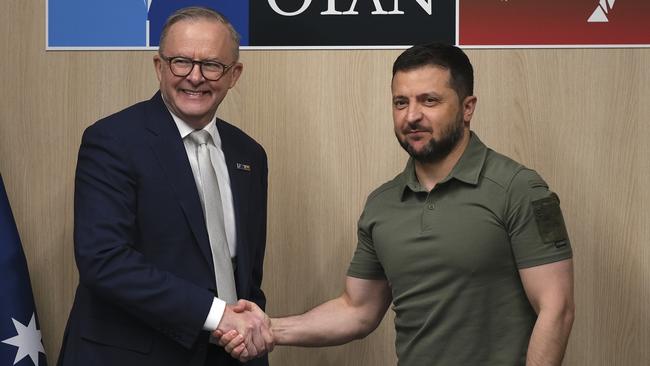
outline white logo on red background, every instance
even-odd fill
[[[616,0],[600,0],[598,5],[590,17],[588,18],[587,22],[592,23],[598,23],[609,22],[607,15],[612,9]]]

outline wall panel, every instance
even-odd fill
[[[564,49],[560,50],[469,50],[477,75],[478,108],[471,126],[488,145],[539,171],[560,196],[575,254],[577,316],[566,360],[566,365],[641,365],[650,363],[650,321],[647,309],[650,298],[650,213],[649,125],[650,49]],[[269,226],[264,288],[269,298],[268,310],[271,315],[296,314],[339,294],[355,242],[356,222],[368,192],[400,171],[407,158],[393,137],[390,110],[390,65],[400,51],[244,51],[242,57],[245,67],[243,77],[222,106],[220,115],[243,128],[265,145],[270,161]],[[44,2],[6,0],[0,15],[0,49],[3,59],[0,105],[0,166],[26,252],[50,363],[54,363],[78,278],[72,253],[72,204],[74,167],[81,133],[92,121],[152,95],[157,85],[151,59],[153,52],[44,52]],[[391,311],[374,335],[346,346],[321,349],[278,348],[270,358],[275,365],[395,365]]]

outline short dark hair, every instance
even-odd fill
[[[233,42],[233,55],[236,61],[238,61],[239,57],[240,36],[239,35],[230,22],[224,15],[210,8],[196,6],[192,6],[177,10],[167,19],[162,29],[159,42],[159,51],[162,52],[162,46],[171,26],[179,22],[184,21],[211,20],[224,24],[231,34],[231,38]]]
[[[473,72],[473,68],[466,54],[459,47],[438,43],[432,43],[424,45],[416,45],[404,51],[394,62],[392,72],[393,78],[398,71],[407,71],[426,66],[435,66],[444,68],[450,70],[450,86],[458,95],[461,101],[467,97],[473,95],[473,87],[474,81]]]

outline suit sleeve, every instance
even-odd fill
[[[267,221],[268,172],[268,167],[267,156],[263,148],[260,147],[260,159],[262,163],[262,169],[260,177],[259,187],[261,194],[261,200],[259,209],[256,213],[260,216],[256,222],[260,223],[257,235],[258,241],[255,246],[257,249],[254,254],[252,277],[252,283],[254,284],[251,295],[251,300],[257,304],[263,309],[265,309],[266,301],[265,295],[261,289],[261,285],[263,276],[263,267],[266,243]]]
[[[152,264],[135,248],[138,233],[137,218],[137,175],[131,161],[128,149],[95,125],[84,132],[78,158],[75,183],[75,226],[74,230],[75,256],[79,271],[80,283],[108,304],[101,309],[106,310],[116,307],[171,338],[185,347],[190,348],[200,334],[206,316],[212,303],[213,295],[208,289],[200,287]]]

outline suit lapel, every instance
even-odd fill
[[[194,178],[180,134],[171,116],[165,106],[159,91],[147,104],[147,112],[146,127],[153,135],[150,145],[173,189],[193,234],[209,267],[213,269],[212,257],[207,230],[198,192]]]
[[[234,210],[237,242],[237,265],[236,278],[239,297],[243,296],[242,289],[247,288],[248,276],[250,273],[250,246],[248,243],[248,236],[245,227],[248,215],[251,183],[251,169],[256,168],[251,163],[250,159],[243,149],[235,143],[235,138],[229,134],[229,129],[224,127],[224,122],[218,119],[216,122],[220,134],[221,142],[230,179]]]

